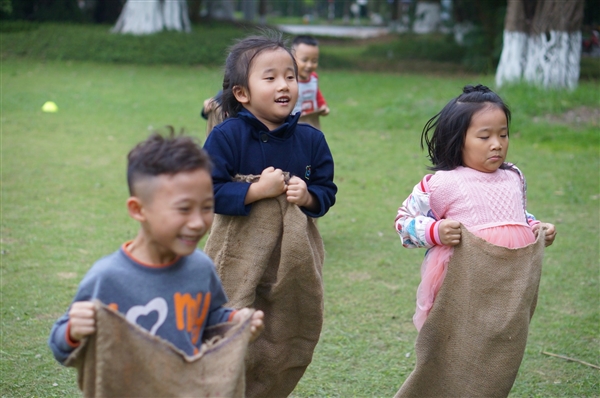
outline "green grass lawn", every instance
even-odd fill
[[[219,68],[172,66],[134,66],[52,61],[15,60],[3,59],[1,67],[1,149],[2,161],[0,397],[62,397],[79,395],[74,371],[57,365],[45,342],[52,324],[68,306],[80,280],[95,260],[113,251],[136,234],[137,224],[126,215],[125,156],[132,146],[146,137],[151,129],[169,124],[203,140],[206,126],[198,114],[203,100],[218,89],[222,76]],[[321,122],[336,162],[337,203],[319,223],[327,254],[324,270],[326,300],[324,329],[312,363],[292,396],[297,397],[391,397],[415,365],[414,344],[416,333],[411,321],[423,250],[404,250],[392,226],[397,208],[426,171],[427,161],[418,144],[422,125],[467,83],[493,84],[493,76],[463,76],[459,77],[339,71],[320,70],[320,85],[332,111]],[[591,397],[600,395],[598,369],[541,354],[547,351],[598,364],[599,360],[599,157],[598,82],[583,82],[575,92],[549,92],[523,87],[509,87],[499,92],[514,110],[509,159],[521,167],[528,179],[528,209],[540,219],[557,224],[557,242],[546,251],[537,311],[531,324],[527,349],[511,397]],[[55,114],[41,112],[42,103],[55,100],[60,110]]]

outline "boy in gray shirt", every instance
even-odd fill
[[[92,301],[98,300],[126,316],[127,320],[170,342],[188,355],[196,354],[201,347],[203,330],[208,326],[228,321],[239,322],[249,309],[234,310],[223,306],[227,299],[211,259],[196,247],[211,226],[214,215],[214,203],[210,160],[206,152],[189,137],[153,135],[129,151],[127,176],[130,194],[127,204],[129,215],[140,223],[139,232],[133,240],[124,243],[119,250],[97,261],[82,280],[69,310],[54,324],[49,339],[49,345],[56,359],[62,364],[83,338],[95,332],[95,307]],[[263,311],[255,311],[251,323],[252,339],[256,339],[263,327]]]

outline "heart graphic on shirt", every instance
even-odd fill
[[[133,324],[137,324],[137,319],[141,316],[145,316],[152,312],[152,311],[156,311],[158,314],[157,320],[150,330],[150,334],[155,335],[157,330],[164,322],[167,316],[168,310],[168,306],[165,298],[157,297],[149,302],[144,306],[140,305],[131,307],[126,314],[126,319]]]

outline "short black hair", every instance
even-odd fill
[[[170,175],[202,169],[211,172],[211,162],[208,154],[193,138],[182,134],[175,135],[174,130],[171,126],[167,126],[169,134],[164,136],[157,132],[152,133],[147,139],[137,144],[128,154],[127,179],[130,195],[134,196],[134,185],[138,180],[149,176],[153,177],[164,174]]]
[[[313,46],[318,46],[318,40],[313,37],[309,35],[298,35],[293,39],[292,44],[292,48],[296,47],[297,45],[302,44]]]
[[[482,85],[473,86],[468,85],[463,88],[463,93],[449,102],[441,111],[427,122],[423,129],[421,137],[421,148],[428,147],[428,156],[432,163],[430,170],[452,170],[459,166],[463,166],[462,153],[465,136],[474,114],[487,106],[492,106],[501,109],[505,114],[509,125],[511,118],[511,113],[507,104],[495,93],[487,87]],[[499,168],[507,168],[504,164]]]

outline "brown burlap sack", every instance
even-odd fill
[[[301,116],[299,119],[299,123],[306,123],[320,130],[321,130],[320,119],[321,112],[313,112],[313,113]]]
[[[323,300],[322,267],[324,259],[324,250],[322,240],[313,219],[307,216],[295,205],[287,202],[285,194],[276,198],[266,199],[253,203],[250,215],[246,217],[216,215],[205,251],[214,260],[229,301],[228,305],[235,308],[250,307],[264,311],[265,330],[249,348],[246,364],[246,397],[262,397],[275,398],[289,396],[311,362],[314,349],[319,339],[323,320]]]
[[[243,397],[245,388],[244,373],[244,361],[250,337],[250,316],[238,324],[226,323],[207,328],[204,336],[210,339],[203,344],[199,353],[191,357],[187,356],[168,342],[127,321],[122,315],[96,301],[96,333],[85,340],[68,358],[64,365],[77,368],[79,387],[86,397]]]
[[[223,120],[221,109],[222,108],[218,107],[217,108],[210,111],[207,115],[206,136],[207,137],[208,137],[213,128],[218,124],[219,124],[224,121]]]
[[[416,342],[416,366],[394,397],[506,397],[511,389],[524,354],[527,339],[529,323],[535,309],[544,249],[544,231],[540,231],[536,242],[520,249],[510,249],[493,245],[471,234],[466,228],[462,227],[461,243],[456,247],[448,265],[447,274],[429,315],[418,335]]]

